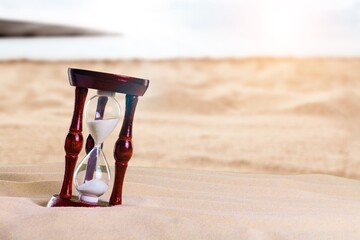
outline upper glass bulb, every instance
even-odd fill
[[[98,91],[98,95],[91,98],[88,102],[85,107],[85,120],[87,124],[90,133],[94,140],[96,145],[102,143],[110,134],[116,126],[120,118],[120,106],[114,97],[115,93],[113,92]]]

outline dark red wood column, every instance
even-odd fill
[[[74,110],[72,120],[70,127],[69,132],[65,140],[65,144],[64,148],[66,153],[65,158],[65,171],[63,183],[60,193],[60,198],[66,199],[70,199],[72,194],[72,186],[74,170],[77,162],[78,156],[81,151],[83,144],[82,127],[82,123],[84,107],[85,102],[88,90],[88,88],[76,87],[75,92],[75,97]]]
[[[114,148],[115,168],[115,177],[113,190],[109,201],[110,205],[118,205],[122,203],[122,191],[125,174],[128,164],[128,163],[132,156],[133,151],[132,142],[132,128],[134,115],[138,100],[138,96],[132,95],[126,95],[126,105],[125,114],[122,127],[119,136]]]

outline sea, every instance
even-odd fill
[[[229,58],[264,57],[311,57],[315,56],[328,57],[356,57],[360,55],[360,46],[353,42],[339,41],[334,44],[344,47],[333,47],[334,43],[325,43],[307,44],[305,48],[294,46],[280,48],[276,49],[266,45],[266,41],[262,42],[243,39],[226,38],[220,39],[217,37],[208,36],[203,38],[192,38],[192,36],[185,36],[174,38],[147,38],[120,36],[98,36],[96,37],[38,37],[16,38],[0,38],[0,60],[16,60],[20,59],[43,60],[70,60],[107,59],[111,60],[120,59],[158,59],[181,58]],[[356,45],[355,52],[352,46]]]

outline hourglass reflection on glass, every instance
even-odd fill
[[[102,145],[105,139],[109,136],[116,126],[120,119],[120,105],[114,97],[116,93],[112,92],[101,91],[97,90],[97,95],[91,98],[87,103],[85,107],[85,121],[93,141],[94,146],[77,166],[74,175],[74,181],[76,188],[79,193],[79,197],[81,201],[92,203],[97,203],[99,197],[107,191],[110,181],[110,172],[108,163],[102,149]]]

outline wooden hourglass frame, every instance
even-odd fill
[[[118,205],[122,203],[122,190],[124,178],[128,163],[132,156],[133,151],[132,144],[132,128],[134,115],[139,96],[143,96],[149,85],[149,80],[107,73],[78,69],[69,68],[68,71],[70,85],[75,86],[75,101],[73,114],[69,132],[65,140],[65,170],[63,182],[61,190],[59,194],[52,197],[46,207],[59,207],[63,206],[82,207],[94,207]],[[122,127],[114,148],[115,170],[114,184],[109,202],[101,201],[95,204],[88,203],[78,200],[78,198],[72,195],[72,188],[75,166],[83,146],[82,126],[84,106],[87,94],[89,88],[98,90],[115,92],[126,94],[125,101],[125,114]],[[86,142],[86,152],[88,153],[94,146],[94,141],[91,135],[89,135]],[[107,102],[98,101],[97,111],[103,114]]]

